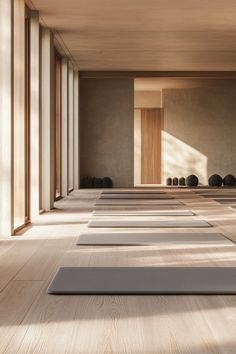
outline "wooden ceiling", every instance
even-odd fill
[[[44,23],[56,32],[77,64],[80,70],[126,71],[236,71],[236,0],[117,0],[29,0],[32,7],[40,11],[40,15]]]

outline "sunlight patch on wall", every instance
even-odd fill
[[[163,140],[164,154],[163,158],[164,166],[164,184],[167,177],[186,177],[191,174],[194,174],[198,176],[200,184],[207,184],[207,157],[197,150],[193,148],[177,138],[164,131],[163,134]]]

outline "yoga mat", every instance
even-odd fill
[[[165,204],[172,205],[179,205],[183,204],[179,201],[175,200],[169,200],[165,199],[161,200],[151,200],[147,199],[143,200],[136,200],[122,199],[124,200],[118,199],[97,199],[95,205],[125,205],[123,206],[130,205],[136,206],[143,205],[152,205],[150,206],[157,205],[167,205]]]
[[[88,223],[88,227],[93,228],[93,227],[104,228],[143,228],[141,227],[148,228],[191,228],[206,227],[210,227],[211,225],[207,222],[203,220],[170,220],[172,221],[166,220],[167,221],[161,220],[142,220],[138,219],[132,220],[124,220],[120,219],[118,220],[92,220]]]
[[[102,191],[102,194],[132,194],[130,193],[139,194],[157,194],[157,195],[161,194],[165,194],[167,193],[163,191],[147,190],[138,190],[132,189],[134,190],[119,190],[121,191],[117,190],[113,191],[112,190],[108,191]]]
[[[132,193],[134,194],[105,194],[100,196],[100,199],[158,199],[175,199],[175,198],[171,196],[166,194],[162,194],[158,195],[159,194],[154,195],[152,194],[136,194]]]
[[[134,211],[127,210],[107,211],[99,211],[99,210],[93,212],[93,216],[191,216],[195,215],[193,212],[184,210],[169,210],[151,211],[153,210],[147,211],[142,211],[138,210]]]
[[[233,191],[235,190],[236,192],[236,187],[229,187],[231,186],[223,187],[225,186],[217,187],[213,187],[207,186],[205,187],[200,187],[191,189],[193,192],[198,194],[205,193],[216,193],[221,192],[223,193],[228,192],[232,190]]]
[[[226,199],[222,198],[224,199],[218,198],[214,198],[214,202],[215,201],[221,204],[228,205],[235,205],[236,203],[236,198]]]
[[[152,295],[156,294],[169,295],[195,295],[199,294],[210,295],[236,294],[236,268],[228,267],[142,267],[64,267],[59,269],[49,287],[47,292],[50,294],[73,295],[77,294],[86,295]]]
[[[197,194],[208,194],[213,193],[211,194],[226,193],[236,193],[236,187],[210,187],[212,188],[208,188],[196,190],[190,190],[193,192]]]
[[[132,212],[132,211],[136,212],[137,211],[141,212],[144,211],[148,212],[149,211],[155,211],[174,210],[184,210],[182,209],[186,206],[185,205],[181,205],[177,204],[178,205],[162,204],[151,206],[153,205],[95,205],[93,209],[95,211],[120,211],[124,212],[128,211]]]
[[[209,198],[216,199],[220,198],[229,199],[236,199],[236,195],[234,194],[235,195],[231,194],[216,194],[202,195],[201,193],[201,197],[202,196],[205,198]]]
[[[85,232],[80,235],[77,241],[76,245],[82,245],[86,246],[91,245],[97,246],[101,245],[169,245],[174,245],[178,244],[185,245],[194,244],[198,246],[202,244],[205,246],[208,245],[212,247],[225,246],[235,245],[229,240],[219,233],[134,233],[136,232],[129,233],[125,232],[119,233],[110,232],[104,233],[97,233]]]

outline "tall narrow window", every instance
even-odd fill
[[[69,155],[69,188],[68,192],[71,192],[74,188],[74,73],[72,65],[70,63],[69,70],[69,128],[68,135],[69,143],[68,141]]]
[[[25,25],[25,201],[26,199],[25,206],[25,218],[26,224],[30,219],[30,23],[29,10],[30,9],[26,8]]]
[[[15,231],[24,226],[29,220],[29,142],[29,98],[29,59],[29,27],[27,10],[23,1],[17,0],[14,3],[14,229]]]
[[[57,52],[55,50],[55,106],[55,200],[61,197],[61,58]]]

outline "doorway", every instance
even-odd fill
[[[161,90],[152,91],[144,90],[142,86],[140,90],[135,90],[134,98],[134,186],[145,185],[160,185],[162,182],[162,137],[163,121],[162,98],[162,94]]]
[[[154,109],[141,109],[141,184],[161,184],[161,141],[162,121],[161,108],[156,108]]]

